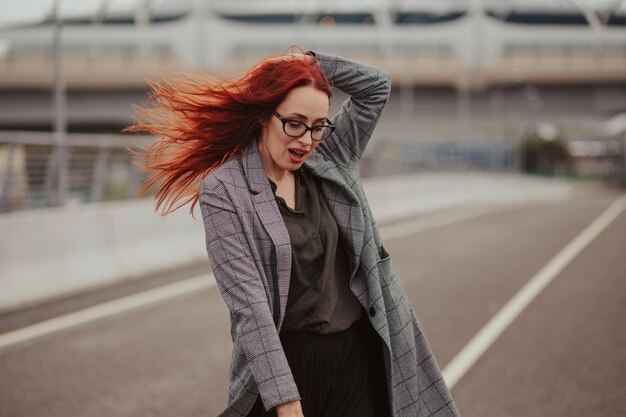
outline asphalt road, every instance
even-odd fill
[[[0,417],[66,417],[215,416],[225,405],[230,348],[228,312],[215,286],[203,289],[0,348]],[[453,386],[452,392],[463,417],[553,416],[626,416],[626,210],[622,212],[578,253],[506,328]],[[442,369],[446,367],[468,343],[532,278],[623,194],[616,190],[583,188],[565,202],[534,202],[473,205],[467,204],[382,227],[387,247]],[[140,285],[121,287],[0,318],[0,332],[7,332],[41,320],[180,279],[208,268],[208,264],[168,273],[166,277],[152,277]],[[409,230],[401,235],[393,230]]]

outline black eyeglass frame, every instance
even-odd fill
[[[279,114],[275,111],[272,111],[273,115],[277,117],[281,121],[283,125],[283,130],[286,135],[292,138],[300,138],[304,136],[307,132],[311,131],[311,138],[313,141],[320,142],[329,137],[336,128],[333,124],[319,124],[310,126],[298,120],[285,118]],[[286,128],[286,124],[289,122],[293,122],[298,123],[304,126],[305,130],[299,135],[295,136],[287,133]],[[316,139],[312,136],[314,127],[322,127],[329,128],[330,132],[322,139]]]

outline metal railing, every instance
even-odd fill
[[[126,149],[146,146],[156,138],[150,136],[99,134],[66,134],[64,142],[66,146],[58,145],[54,133],[44,132],[0,132],[0,212],[6,212],[72,204],[135,198],[146,175],[133,162],[133,157]],[[384,143],[371,145],[361,164],[363,175],[367,176],[426,170],[454,170],[475,169],[489,171],[516,171],[515,151],[512,147],[490,143],[456,144],[396,144]],[[145,195],[151,195],[151,189]]]
[[[372,176],[430,171],[461,171],[472,170],[497,173],[506,172],[520,172],[520,157],[516,143],[503,143],[495,140],[487,141],[476,140],[471,142],[461,143],[448,142],[436,143],[403,143],[383,142],[375,143],[369,146],[361,162],[361,175],[366,176]]]
[[[100,134],[67,134],[64,141],[65,145],[57,145],[55,134],[48,132],[0,132],[0,212],[6,212],[58,206],[69,204],[129,199],[135,198],[139,189],[144,182],[146,174],[140,170],[127,148],[147,147],[156,138],[152,136]],[[519,141],[476,140],[461,142],[446,141],[399,143],[380,139],[370,145],[361,162],[361,172],[364,177],[426,171],[461,171],[474,170],[498,173],[510,173],[523,172],[525,164],[520,149]],[[605,164],[595,175],[626,186],[626,138],[621,149],[617,154],[595,159],[596,164]],[[574,167],[567,176],[590,176],[578,171]],[[149,189],[145,196],[150,196],[154,191]]]
[[[79,203],[134,198],[144,178],[144,174],[133,162],[133,158],[126,148],[148,145],[155,138],[142,136],[95,134],[66,134],[66,146],[55,146],[54,134],[46,132],[0,132],[0,212],[56,206],[74,202]],[[64,176],[66,186],[62,187],[59,182],[60,176]]]

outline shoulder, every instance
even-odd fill
[[[238,155],[229,160],[210,172],[201,180],[200,193],[209,193],[222,192],[229,188],[240,186],[244,183],[245,179],[243,169],[241,162],[241,155]]]

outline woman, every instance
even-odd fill
[[[312,51],[298,54],[267,57],[235,81],[222,82],[200,75],[152,84],[157,107],[143,111],[148,120],[128,130],[146,130],[164,137],[146,153],[150,158],[145,169],[156,171],[140,193],[164,179],[156,194],[159,205],[169,198],[172,204],[186,194],[189,201],[200,202],[206,236],[207,250],[218,287],[229,309],[233,344],[228,404],[219,416],[361,416],[458,416],[458,412],[378,232],[359,178],[359,162],[390,93],[390,75],[386,72],[343,57]],[[332,85],[350,96],[331,122],[328,116]]]

